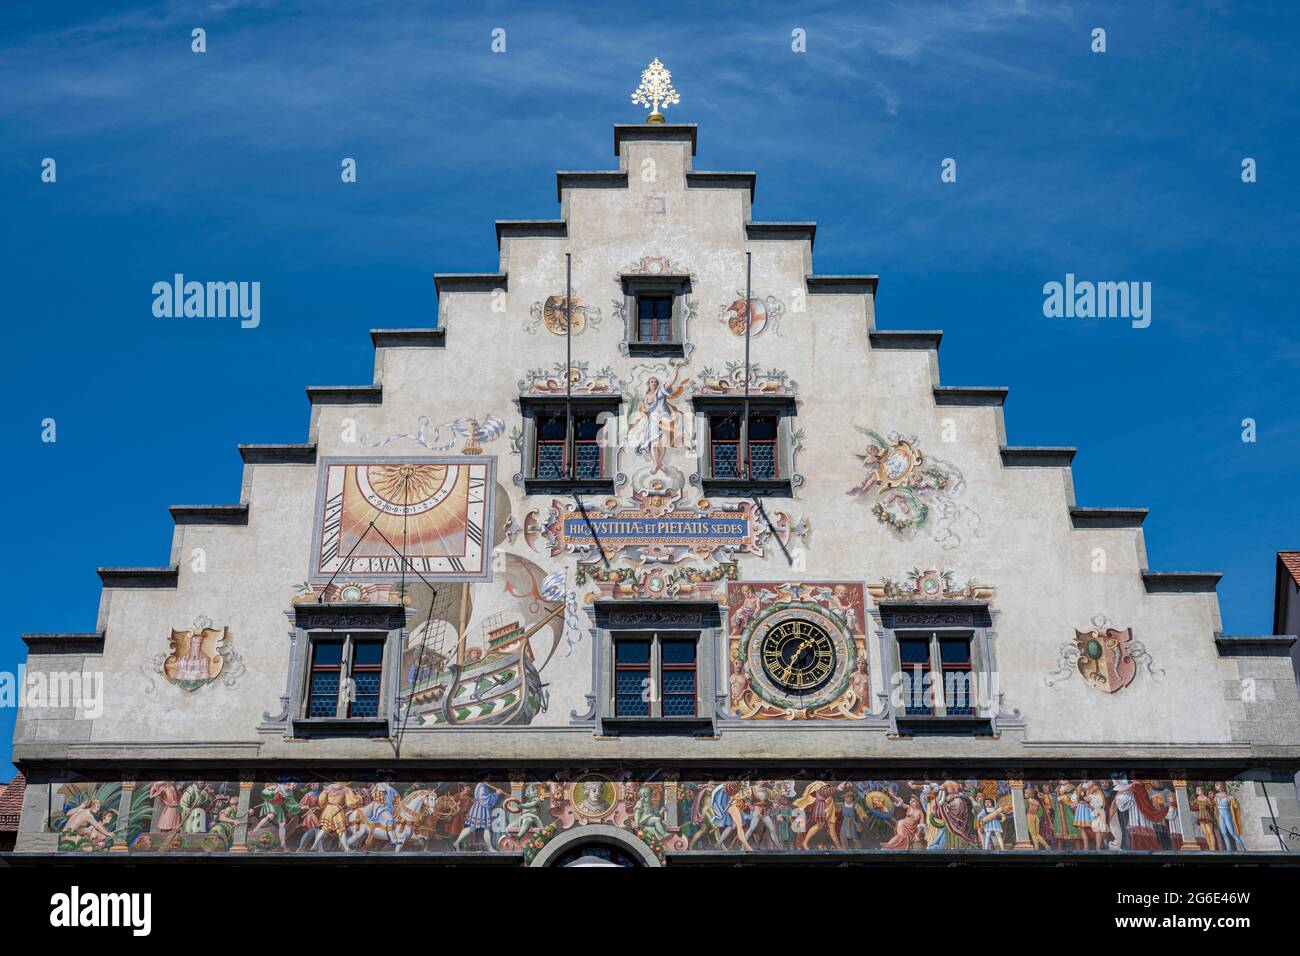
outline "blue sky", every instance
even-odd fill
[[[1012,386],[1005,414],[1011,444],[1076,444],[1075,485],[1080,505],[1146,506],[1149,565],[1160,570],[1221,570],[1223,623],[1231,634],[1270,631],[1275,550],[1299,547],[1300,337],[1290,280],[1298,255],[1296,8],[1294,4],[866,3],[717,3],[588,9],[589,3],[229,3],[7,4],[0,8],[0,278],[6,333],[2,429],[8,521],[0,670],[15,670],[24,653],[20,632],[93,630],[100,592],[96,566],[165,565],[173,526],[167,504],[238,501],[241,470],[237,442],[304,441],[309,412],[303,386],[370,381],[369,328],[433,324],[433,273],[495,269],[494,218],[555,218],[554,170],[611,168],[611,124],[643,119],[627,99],[648,59],[660,55],[684,98],[670,118],[700,124],[697,169],[758,170],[755,218],[818,221],[817,272],[881,274],[878,319],[881,328],[942,328],[944,383]],[[150,287],[175,273],[262,282],[262,325],[155,320]],[[1124,322],[1044,319],[1041,286],[1070,272],[1083,278],[1151,281],[1154,321],[1141,331]],[[7,774],[14,710],[0,710],[0,776]],[[339,184],[341,157],[358,158],[359,183]],[[938,181],[943,157],[958,159],[958,183]],[[191,28],[207,29],[208,53],[190,53]],[[39,182],[44,156],[58,160],[58,183]],[[1258,183],[1241,183],[1242,157],[1257,159]],[[1092,28],[1107,29],[1107,53],[1089,52]],[[1258,442],[1240,441],[1244,417],[1257,419]],[[807,30],[807,53],[791,52],[792,29]],[[40,441],[44,418],[57,420],[57,443]],[[495,27],[506,29],[506,54],[488,48]]]

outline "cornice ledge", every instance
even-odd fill
[[[176,524],[185,525],[248,525],[249,506],[245,503],[239,504],[217,504],[171,505],[168,509]]]
[[[427,327],[403,329],[396,328],[370,329],[370,337],[375,348],[445,348],[445,327]]]
[[[282,444],[241,444],[237,446],[244,464],[314,464],[316,460],[317,447],[316,443]]]
[[[873,329],[868,332],[870,344],[873,350],[937,350],[944,332],[937,330],[889,330]]]
[[[1000,452],[1003,465],[1007,467],[1069,467],[1077,454],[1077,448],[1069,446],[1000,446]]]
[[[1008,387],[996,386],[953,386],[935,385],[932,390],[937,405],[946,406],[985,406],[998,407],[1004,405],[1009,391]]]
[[[310,402],[314,405],[382,405],[382,386],[378,384],[364,385],[307,386],[306,391]]]
[[[178,584],[178,566],[173,565],[168,567],[102,567],[97,570],[104,587],[148,589],[153,588],[175,588]]]
[[[1147,593],[1212,593],[1216,591],[1218,583],[1222,576],[1222,572],[1170,571],[1154,571],[1145,568],[1141,574]]]

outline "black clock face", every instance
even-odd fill
[[[790,619],[776,624],[765,636],[762,643],[762,664],[766,675],[773,684],[788,692],[803,695],[819,689],[829,681],[836,667],[836,648],[828,632],[818,625],[806,620]]]

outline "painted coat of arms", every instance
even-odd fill
[[[1075,628],[1075,643],[1079,653],[1075,664],[1086,684],[1106,693],[1114,693],[1129,685],[1136,676],[1138,665],[1130,650],[1130,643],[1133,636],[1131,628],[1119,629],[1107,627],[1081,631]]]
[[[228,627],[219,628],[197,624],[193,629],[172,629],[169,638],[170,653],[162,662],[162,674],[169,682],[187,692],[195,691],[218,678],[224,670],[227,656],[231,651]]]

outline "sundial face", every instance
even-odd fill
[[[486,457],[372,460],[333,460],[325,463],[312,576],[317,579],[338,576],[361,582],[390,581],[420,576],[449,580],[482,580],[491,576],[486,560],[490,512],[489,490],[494,460]]]

